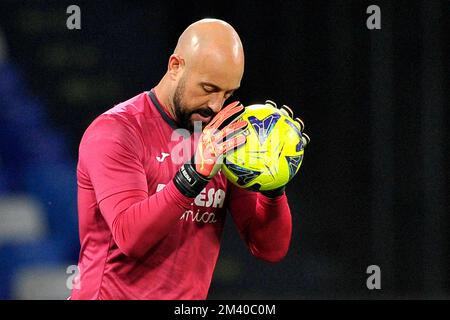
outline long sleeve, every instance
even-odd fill
[[[100,209],[112,233],[114,240],[122,252],[128,256],[138,258],[144,255],[148,250],[162,239],[178,221],[184,212],[190,205],[192,199],[188,198],[181,194],[171,181],[164,189],[148,197],[146,193],[139,191],[127,191],[115,194],[105,199],[100,202]]]
[[[94,124],[94,129],[88,130],[81,142],[79,152],[78,183],[81,188],[93,189],[100,212],[106,222],[115,242],[123,253],[136,258],[143,255],[169,232],[171,227],[179,220],[183,213],[190,205],[193,199],[182,195],[171,180],[162,190],[149,196],[146,173],[143,166],[145,151],[142,142],[133,132],[132,128],[126,123],[110,116],[104,116]]]
[[[258,258],[271,262],[276,262],[282,259],[287,253],[291,239],[292,227],[292,222],[290,210],[287,199],[285,194],[276,198],[271,199],[257,192],[248,191],[232,186],[230,188],[229,207],[234,221],[242,237],[246,243],[251,253]]]

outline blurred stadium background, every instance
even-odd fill
[[[281,2],[235,1],[182,3],[177,1],[83,1],[1,0],[0,8],[0,299],[63,299],[69,296],[67,267],[76,264],[79,250],[76,207],[76,175],[77,147],[83,131],[95,117],[115,104],[154,86],[165,71],[167,60],[181,31],[193,21],[205,17],[223,18],[233,24],[242,37],[246,53],[246,71],[241,88],[235,97],[246,104],[269,100],[290,105],[303,118],[312,140],[299,175],[288,189],[294,224],[292,243],[287,257],[280,263],[272,265],[257,260],[250,256],[229,220],[226,226],[221,253],[210,291],[210,299],[245,299],[450,298],[450,253],[448,196],[449,158],[449,45],[450,1],[285,1]],[[376,3],[382,11],[382,30],[370,31],[366,28],[366,7]],[[366,286],[366,267],[379,264],[382,274],[382,289],[370,291]],[[68,30],[66,9],[71,3],[81,7],[81,30]]]

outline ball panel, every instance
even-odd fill
[[[301,132],[298,124],[276,109],[270,106],[258,104],[246,107],[245,111],[240,118],[250,123],[244,133],[247,137],[247,142],[243,145],[234,150],[230,151],[225,157],[222,170],[229,180],[234,184],[240,187],[252,190],[270,190],[275,189],[289,182],[295,175],[298,171],[303,159],[303,152],[301,138]]]

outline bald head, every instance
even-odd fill
[[[203,19],[190,25],[180,36],[176,47],[174,53],[184,57],[188,64],[193,64],[213,54],[219,59],[226,59],[238,64],[243,63],[244,55],[242,44],[239,36],[232,26],[223,20],[213,19]]]
[[[232,26],[224,21],[216,19],[203,19],[192,24],[186,28],[179,38],[175,50],[169,59],[167,72],[155,89],[159,99],[164,102],[166,108],[183,127],[192,128],[194,122],[198,121],[204,124],[208,123],[216,113],[220,111],[224,103],[240,85],[244,70],[244,53],[242,44],[238,34]]]

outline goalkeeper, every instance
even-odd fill
[[[291,216],[284,188],[263,193],[244,190],[232,185],[220,171],[218,162],[226,152],[246,142],[243,132],[247,122],[236,120],[245,108],[240,103],[234,102],[223,108],[224,102],[239,88],[244,69],[244,56],[242,44],[236,31],[225,21],[205,18],[190,25],[181,35],[173,54],[169,58],[167,72],[154,88],[117,105],[94,120],[83,135],[80,145],[77,172],[79,233],[81,246],[79,258],[79,282],[72,292],[71,299],[206,299],[219,252],[226,211],[229,210],[243,239],[254,256],[270,262],[277,262],[286,255],[291,237]]]

